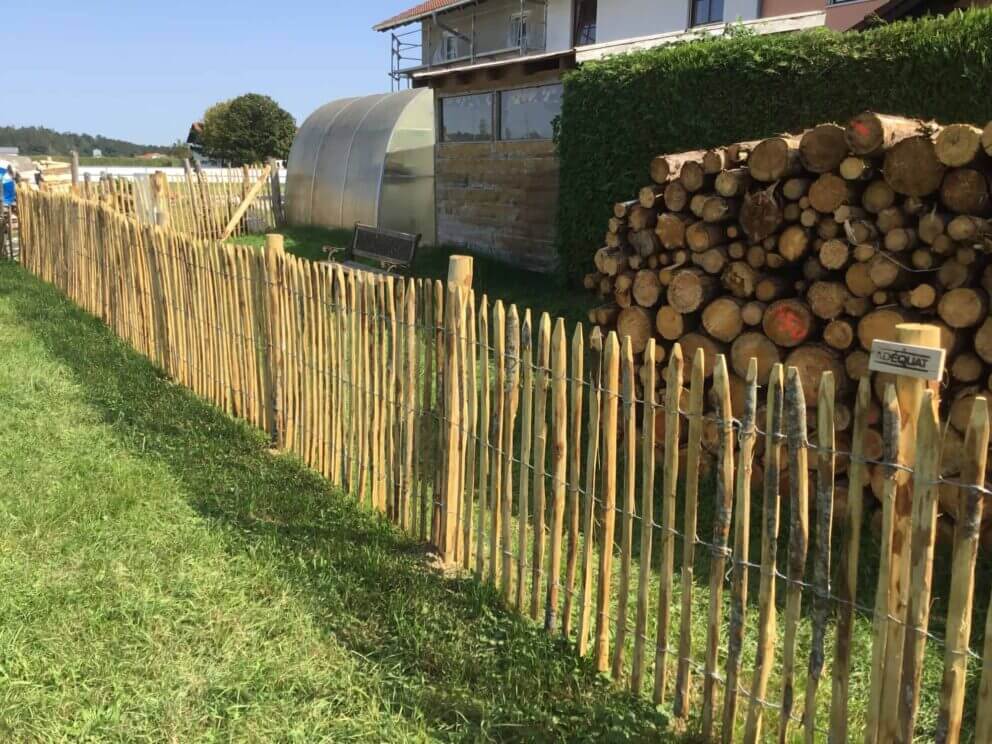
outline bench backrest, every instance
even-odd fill
[[[392,266],[402,266],[407,267],[412,265],[421,236],[413,234],[373,227],[358,223],[355,227],[352,251],[354,257],[366,258]]]

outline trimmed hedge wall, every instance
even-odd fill
[[[823,29],[809,32],[761,36],[741,34],[622,55],[583,66],[565,76],[563,107],[560,123],[561,191],[558,221],[559,249],[563,268],[571,275],[588,270],[594,251],[600,247],[613,202],[633,198],[641,186],[649,183],[649,164],[654,155],[717,146],[801,129],[827,121],[842,121],[865,109],[950,122],[984,123],[992,119],[992,10],[986,9],[893,24],[858,33],[838,33]]]

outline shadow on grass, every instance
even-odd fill
[[[656,741],[664,737],[665,717],[644,701],[621,693],[576,656],[570,647],[504,610],[492,592],[470,580],[448,580],[427,567],[421,546],[357,506],[291,457],[271,457],[263,434],[231,419],[164,378],[162,372],[128,349],[98,321],[70,305],[57,292],[11,264],[0,265],[0,294],[9,297],[19,316],[54,356],[72,369],[86,397],[133,456],[162,462],[178,478],[211,529],[223,530],[230,551],[278,567],[287,590],[309,607],[315,624],[383,673],[389,698],[381,703],[395,712],[424,723],[443,739],[521,741]]]

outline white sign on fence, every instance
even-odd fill
[[[931,380],[941,380],[947,355],[945,349],[911,345],[877,339],[872,342],[869,371],[882,372]]]

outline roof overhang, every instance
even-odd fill
[[[404,12],[373,26],[373,31],[382,32],[407,25],[433,16],[440,12],[445,12],[469,5],[477,4],[480,0],[429,0]]]
[[[599,60],[611,55],[663,46],[681,42],[696,40],[703,34],[715,37],[724,35],[728,24],[720,23],[697,27],[688,30],[669,32],[642,37],[623,39],[576,47],[575,54],[577,63]],[[740,25],[758,34],[771,34],[807,30],[826,26],[826,11],[811,11],[741,22]]]

